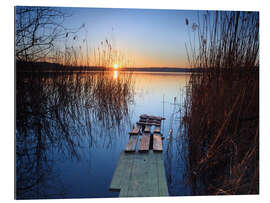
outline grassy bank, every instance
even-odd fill
[[[205,68],[209,70],[201,73],[192,73],[190,81],[187,89],[186,114],[183,119],[183,123],[186,128],[189,154],[187,158],[188,164],[188,178],[192,187],[192,194],[197,195],[234,194],[255,194],[259,193],[259,70],[259,14],[256,12],[218,12],[214,13],[206,13],[202,21],[192,25],[192,30],[197,37],[195,41],[190,41],[188,48],[190,62],[194,67]],[[187,18],[186,25],[190,26]]]

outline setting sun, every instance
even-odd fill
[[[113,66],[115,70],[116,69],[118,68],[118,64],[114,64]]]

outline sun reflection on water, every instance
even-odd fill
[[[118,78],[118,71],[116,69],[113,73],[113,78],[116,79]]]

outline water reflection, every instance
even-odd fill
[[[167,137],[164,143],[165,145],[164,149],[165,149],[164,155],[165,157],[165,164],[167,175],[167,181],[169,189],[170,195],[173,196],[186,195],[190,195],[190,184],[188,183],[187,174],[188,169],[187,166],[187,156],[188,152],[187,147],[187,142],[186,138],[185,133],[186,128],[182,125],[180,121],[181,121],[184,115],[184,99],[183,95],[185,95],[185,89],[183,86],[180,90],[180,95],[181,95],[178,99],[175,97],[173,102],[170,103],[172,111],[168,118],[169,122],[169,129],[167,132]]]
[[[113,78],[116,79],[118,78],[118,71],[116,70],[112,72],[115,74],[113,74]]]
[[[141,73],[135,72],[134,77],[136,80],[136,84],[135,88],[136,92],[135,99],[136,104],[135,107],[135,118],[138,118],[141,112],[148,114],[161,115],[167,119],[162,122],[162,125],[161,131],[165,138],[163,141],[164,150],[163,151],[164,164],[166,172],[168,188],[170,196],[189,195],[192,193],[187,178],[187,152],[188,154],[186,137],[184,136],[186,128],[180,125],[180,121],[184,115],[185,96],[186,94],[185,87],[188,82],[190,77],[189,74],[167,73]],[[170,129],[172,129],[172,136],[169,135]]]
[[[16,196],[18,199],[25,198],[48,198],[61,197],[65,192],[65,187],[61,190],[54,190],[54,183],[51,181],[57,179],[57,174],[51,172],[55,161],[65,157],[78,160],[82,157],[83,148],[87,147],[90,148],[95,146],[100,143],[100,138],[104,139],[104,147],[109,148],[115,136],[121,136],[122,128],[129,125],[122,125],[122,123],[130,124],[129,113],[129,104],[133,103],[134,92],[132,80],[131,76],[127,77],[118,77],[118,80],[114,80],[107,73],[102,72],[93,74],[73,74],[65,73],[61,74],[53,73],[17,73],[16,77]]]
[[[138,120],[139,115],[143,113],[164,116],[166,119],[162,128],[162,132],[166,138],[163,142],[164,146],[163,156],[165,165],[170,196],[190,194],[189,187],[183,184],[183,175],[185,171],[186,161],[182,158],[186,156],[182,152],[186,152],[179,121],[183,112],[178,112],[178,103],[183,103],[185,93],[180,91],[189,79],[189,75],[170,73],[141,73],[135,72],[131,74],[117,70],[117,79],[113,79],[115,72],[87,73],[72,74],[68,73],[30,73],[17,73],[16,83],[17,87],[16,96],[16,180],[17,198],[23,199],[34,198],[68,198],[113,197],[119,194],[109,192],[109,185],[118,160],[119,155],[128,141],[128,133],[133,124]],[[173,127],[173,135],[169,137],[169,129]],[[163,94],[165,99],[163,109]],[[177,105],[171,105],[175,100]]]

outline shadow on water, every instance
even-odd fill
[[[86,145],[90,149],[96,146],[103,139],[104,147],[109,148],[115,136],[122,136],[123,129],[131,125],[129,115],[129,105],[133,103],[134,97],[134,91],[132,78],[132,74],[127,74],[122,77],[119,73],[116,78],[112,73],[103,72],[87,73],[41,73],[17,72],[16,79],[16,199],[39,198],[45,198],[64,197],[65,191],[56,191],[61,194],[53,194],[54,190],[54,183],[49,181],[57,179],[57,174],[52,172],[53,166],[60,156],[78,160],[85,156],[80,149]],[[52,196],[48,196],[48,189],[45,187],[50,188]]]

